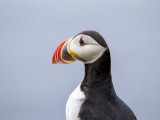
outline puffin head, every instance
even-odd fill
[[[68,64],[73,62],[77,60],[81,61],[85,64],[93,63],[96,61],[102,56],[104,52],[108,50],[108,47],[103,37],[97,32],[92,30],[87,30],[89,31],[84,31],[78,34],[73,37],[72,37],[67,40],[62,42],[56,49],[53,55],[52,62],[54,64],[60,63],[64,64]]]

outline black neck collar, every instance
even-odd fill
[[[102,56],[98,60],[93,63],[89,64],[85,64],[85,75],[83,81],[81,85],[81,90],[88,96],[90,92],[91,91],[98,92],[102,92],[100,93],[108,96],[109,95],[114,95],[115,93],[114,88],[112,82],[111,71],[111,67],[110,52],[108,50],[104,52]]]

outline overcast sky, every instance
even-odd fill
[[[58,44],[72,36],[84,30],[92,29],[98,31],[105,39],[111,51],[112,67],[112,76],[115,89],[119,97],[127,103],[132,109],[139,120],[160,120],[160,47],[160,0],[100,0],[48,0],[1,0],[0,3],[0,120],[65,120],[65,105],[69,95],[83,79],[84,73],[84,67],[81,62],[77,62],[67,65],[52,65],[51,63],[52,55]]]

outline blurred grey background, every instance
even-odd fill
[[[0,3],[0,120],[65,120],[65,105],[69,95],[82,80],[84,75],[84,70],[82,62],[76,62],[69,65],[52,65],[51,63],[52,55],[58,44],[70,37],[84,30],[93,29],[101,33],[110,47],[112,62],[112,73],[113,81],[117,94],[130,106],[137,116],[138,120],[160,120],[160,53],[160,0],[110,0],[44,0],[1,0]]]

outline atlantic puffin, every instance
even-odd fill
[[[85,75],[83,80],[71,94],[67,102],[66,107],[66,120],[137,120],[136,116],[134,114],[130,108],[118,97],[114,89],[113,82],[112,84],[111,67],[111,63],[110,52],[109,48],[104,39],[99,33],[93,30],[87,30],[81,32],[65,41],[62,42],[56,49],[53,55],[52,62],[54,64],[60,63],[63,64],[67,64],[72,63],[78,60],[84,63],[85,69]]]

